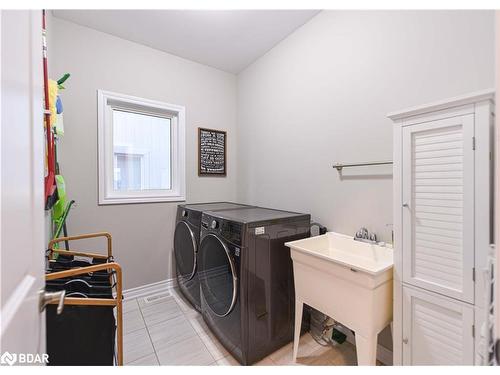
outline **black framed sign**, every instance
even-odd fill
[[[199,159],[198,168],[198,172],[199,176],[226,176],[226,132],[219,130],[202,128],[198,128]]]

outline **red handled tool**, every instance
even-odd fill
[[[50,121],[51,114],[50,110],[49,93],[48,71],[47,64],[47,53],[46,30],[46,26],[45,9],[42,12],[42,28],[43,50],[43,65],[44,85],[45,107],[44,117],[45,123],[47,162],[47,174],[44,181],[45,189],[45,209],[50,209],[55,202],[54,195],[57,195],[55,180],[55,160],[54,137],[53,130]]]

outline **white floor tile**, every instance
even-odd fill
[[[178,288],[173,288],[171,291],[173,297],[176,301],[180,307],[183,312],[185,312],[196,311],[196,310],[185,298],[181,293]]]
[[[148,355],[137,360],[129,363],[126,365],[131,366],[156,366],[160,365],[155,354],[154,353],[149,355]]]
[[[123,300],[122,305],[123,310],[123,314],[125,314],[132,311],[139,310],[139,306],[137,301],[138,300],[134,298],[132,299],[127,299]]]
[[[149,326],[148,324],[148,330],[154,347],[157,352],[166,349],[168,349],[174,346],[179,342],[197,336],[197,334],[184,316],[180,314],[180,316]]]
[[[154,303],[141,306],[142,315],[143,315],[146,325],[150,326],[151,325],[174,318],[178,316],[182,315],[182,311],[173,298],[170,298],[158,303]]]
[[[290,343],[276,351],[269,356],[274,363],[283,365],[287,364],[291,362],[293,357],[293,347],[291,343]],[[299,347],[299,357],[300,355],[300,345]]]
[[[211,332],[207,325],[204,321],[202,316],[201,315],[197,313],[196,315],[191,315],[193,316],[185,315],[187,316],[190,323],[194,329],[199,335],[206,334],[210,334]]]
[[[157,356],[161,365],[208,365],[216,361],[214,359],[210,354],[198,336],[193,337],[177,343],[168,348],[158,351],[157,352]]]
[[[221,359],[229,355],[229,353],[212,333],[203,333],[199,336],[214,359],[217,360]]]
[[[295,363],[293,360],[293,342],[291,342],[286,345],[273,353],[269,356],[271,360],[275,363],[279,365],[298,365],[307,363],[310,360],[309,355],[313,352],[318,349],[311,341],[315,341],[309,334],[305,334],[300,338],[297,360]]]
[[[199,313],[181,296],[179,291],[171,290],[172,295],[146,304],[143,298],[124,301],[124,362],[128,365],[214,365],[236,366],[240,363],[230,355],[210,330]],[[261,366],[286,365],[356,365],[356,354],[355,347],[348,343],[335,347],[324,347],[318,344],[308,332],[301,337],[297,362],[292,361],[293,342],[288,344],[254,365]]]
[[[324,348],[318,349],[310,354],[309,357],[308,365],[315,365],[324,366],[341,364],[342,365],[350,365],[349,354],[347,352],[345,357],[338,348],[328,347],[330,348]],[[354,355],[355,357],[355,350]]]
[[[124,335],[123,339],[123,343],[124,363],[126,364],[137,360],[141,358],[154,353],[154,349],[148,334],[145,328],[144,328],[125,335]]]
[[[219,360],[217,360],[217,365],[222,366],[240,366],[240,363],[230,355],[227,356]]]
[[[139,329],[144,328],[145,328],[145,324],[141,313],[139,309],[135,310],[133,310],[123,314],[123,330],[124,334],[127,334]]]
[[[309,333],[305,333],[300,339],[297,360],[295,363],[293,360],[293,341],[271,354],[269,357],[276,365],[308,365],[314,362],[317,364],[322,364],[326,365],[331,364],[338,354],[338,349],[331,346],[322,346],[315,341]]]
[[[202,315],[201,314],[201,313],[196,310],[197,309],[192,308],[185,311],[183,311],[184,315],[189,318],[195,318]]]
[[[254,364],[254,366],[274,366],[276,365],[269,356]]]

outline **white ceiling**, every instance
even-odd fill
[[[163,51],[232,73],[238,73],[269,50],[288,35],[305,23],[318,13],[319,10],[150,10],[52,10],[54,16]]]

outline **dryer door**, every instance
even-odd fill
[[[176,227],[174,235],[174,248],[177,270],[177,275],[187,280],[192,279],[195,274],[197,265],[196,255],[197,251],[196,237],[188,223],[184,221],[179,221]]]
[[[227,246],[220,238],[213,234],[208,234],[202,241],[200,245],[200,251],[198,276],[200,281],[201,289],[204,298],[213,313],[220,317],[228,315],[232,310],[236,302],[237,296],[237,280],[235,264]]]

